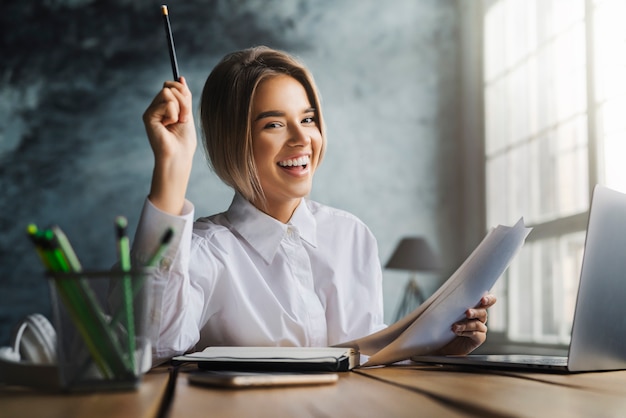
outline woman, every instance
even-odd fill
[[[320,100],[312,77],[305,67],[288,54],[264,47],[256,47],[227,55],[208,76],[202,95],[200,113],[206,152],[217,175],[236,192],[227,212],[194,221],[194,207],[185,197],[197,142],[192,113],[192,96],[183,77],[180,82],[167,81],[145,112],[143,119],[155,159],[151,190],[144,207],[133,246],[134,257],[141,261],[151,254],[165,226],[172,226],[177,233],[159,269],[156,280],[160,290],[156,299],[158,334],[155,355],[158,360],[210,345],[252,345],[327,346],[358,338],[384,328],[382,301],[382,276],[376,241],[367,227],[353,215],[306,199],[311,190],[314,173],[323,158],[326,141]],[[483,343],[486,337],[487,308],[495,303],[495,297],[486,295],[477,309],[468,309],[466,319],[452,325],[458,337],[440,352],[448,354],[466,354]]]

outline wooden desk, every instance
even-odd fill
[[[465,369],[434,367],[409,366],[363,370],[358,372],[381,381],[434,398],[458,411],[463,411],[475,416],[564,417],[626,417],[626,371],[566,375],[561,374],[502,372],[480,370],[472,372]]]
[[[189,385],[185,373],[179,374],[174,401],[171,407],[171,417],[201,417],[209,415],[222,417],[336,417],[413,417],[417,416],[438,417],[472,416],[477,417],[559,417],[626,416],[626,371],[569,375],[556,375],[532,373],[477,373],[434,367],[403,366],[360,370],[341,374],[337,385],[278,389],[258,389],[236,390],[214,389]]]
[[[340,378],[336,384],[315,386],[259,389],[216,389],[195,386],[188,383],[186,373],[181,372],[178,377],[176,391],[170,413],[170,417],[205,417],[209,415],[217,417],[343,417],[412,417],[419,416],[430,417],[439,416],[454,417],[467,416],[458,413],[424,395],[400,388],[355,372],[344,372],[339,374]]]
[[[0,384],[0,417],[7,418],[19,417],[58,418],[88,417],[95,418],[156,417],[168,380],[168,372],[164,369],[157,369],[145,375],[139,388],[135,391],[130,391],[64,394],[46,393],[15,387],[4,387]]]
[[[179,373],[174,396],[169,412],[170,418],[187,417],[408,417],[422,416],[435,417],[589,417],[593,416],[620,417],[626,416],[626,371],[569,375],[559,375],[536,373],[483,372],[475,373],[455,369],[426,366],[402,366],[358,370],[341,374],[338,384],[320,386],[235,390],[190,386],[185,372]],[[167,386],[168,374],[166,369],[157,369],[147,374],[139,390],[131,392],[56,395],[9,388],[0,388],[0,416],[5,417],[116,417],[156,417],[159,407]]]

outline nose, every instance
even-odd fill
[[[307,145],[311,142],[311,138],[307,131],[299,124],[294,125],[290,131],[290,137],[289,141],[290,145],[295,146],[303,146]]]

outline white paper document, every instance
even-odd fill
[[[363,366],[383,365],[405,360],[414,355],[428,354],[444,346],[457,336],[451,331],[452,324],[464,318],[466,309],[477,306],[483,296],[488,293],[521,248],[532,228],[526,228],[522,217],[513,227],[499,225],[491,230],[465,261],[447,281],[430,297],[410,314],[383,330],[365,337],[337,345],[343,347],[352,347],[371,357]]]

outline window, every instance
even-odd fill
[[[622,0],[485,0],[482,7],[484,124],[486,225],[513,224],[522,216],[534,229],[523,249],[494,290],[500,300],[490,314],[490,330],[504,332],[511,341],[566,345],[569,341],[583,249],[590,197],[594,185],[598,182],[626,193],[626,55],[626,3]]]

